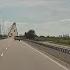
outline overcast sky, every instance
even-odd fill
[[[17,24],[17,26],[19,34],[24,34],[24,32],[29,30],[30,29],[34,29],[38,35],[46,35],[44,36],[49,35],[56,35],[65,34],[69,34],[70,32],[70,0],[0,0],[0,19],[1,25],[3,20],[4,22],[4,26],[7,27],[13,23],[11,22],[16,22]]]

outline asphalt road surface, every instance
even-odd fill
[[[51,60],[53,59],[44,54],[33,48],[29,45],[26,43],[22,41],[16,41],[10,38],[9,39],[1,40],[0,41],[0,70],[70,70],[70,69],[68,69],[54,60]]]

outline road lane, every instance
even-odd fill
[[[2,43],[0,43],[0,45],[4,43],[4,45],[0,46],[0,48],[3,47],[1,48],[6,48],[6,50],[5,54],[3,54],[2,58],[0,55],[0,69],[3,70],[68,70],[68,69],[59,64],[58,64],[52,60],[52,59],[47,56],[46,56],[35,49],[33,48],[31,48],[31,46],[24,42],[15,41],[12,39],[9,39],[2,41]]]

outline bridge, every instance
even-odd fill
[[[22,41],[14,40],[13,37],[18,35],[17,28],[16,29],[16,25],[14,22],[13,24],[8,35],[8,38],[3,40],[0,40],[0,69],[3,70],[70,70],[70,68],[67,67],[66,64],[64,66],[63,62],[61,63],[54,59],[52,59],[54,58],[47,53],[48,54],[45,54],[37,49],[33,47],[37,47],[37,45],[35,45],[35,43],[31,45],[32,44],[27,43],[26,41]],[[41,46],[40,44],[39,46]]]
[[[16,28],[16,23],[15,22],[11,25],[8,35],[8,37],[11,37],[18,36],[17,27]]]

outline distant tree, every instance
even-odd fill
[[[36,39],[34,38],[38,35],[36,35],[34,30],[30,30],[27,32],[25,32],[25,37],[28,39]]]
[[[44,36],[40,36],[40,38],[47,38]]]
[[[48,39],[50,36],[47,36]]]
[[[25,31],[24,37],[28,38],[27,37],[27,33]]]

